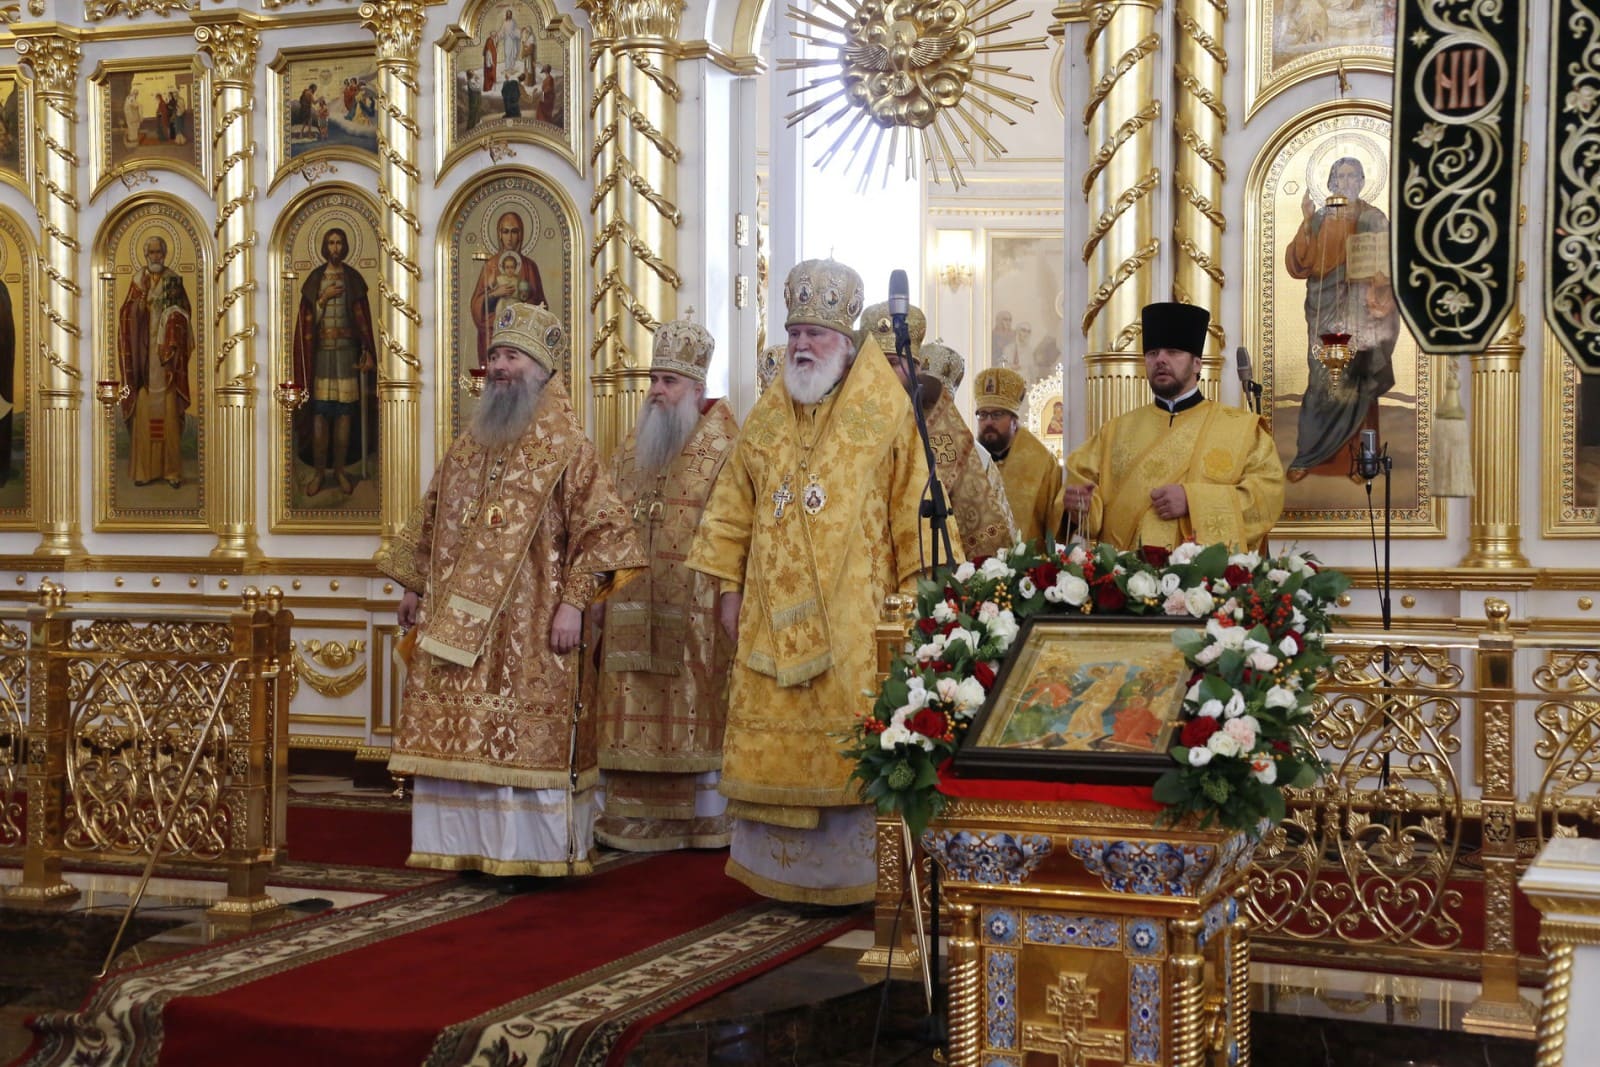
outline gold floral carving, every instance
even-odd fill
[[[20,1],[11,3],[0,3],[0,23],[10,24],[20,21],[22,17]]]
[[[86,20],[93,22],[120,15],[134,17],[147,13],[158,15],[192,11],[197,7],[196,0],[85,0],[84,13]]]
[[[198,26],[195,30],[195,38],[202,50],[212,57],[213,75],[218,84],[242,84],[253,87],[260,42],[260,32],[245,24],[236,22],[219,22]]]
[[[117,177],[127,189],[131,190],[146,184],[158,184],[158,179],[148,170],[141,168],[136,168],[123,171]]]
[[[1153,167],[1143,178],[1120,194],[1112,207],[1101,214],[1091,227],[1083,249],[1082,258],[1085,263],[1089,262],[1094,251],[1106,234],[1123,214],[1155,189],[1160,182],[1161,170]]]
[[[358,639],[342,645],[339,641],[322,642],[315,639],[308,639],[301,643],[291,643],[292,668],[296,677],[304,680],[311,689],[326,697],[335,698],[345,696],[359,687],[366,678],[368,669],[366,663],[357,663],[357,658],[365,651],[366,641]],[[335,671],[355,664],[354,669],[342,674],[325,673],[312,665],[313,661]]]
[[[1155,121],[1162,114],[1159,100],[1152,100],[1120,125],[1114,132],[1096,151],[1089,161],[1083,179],[1083,192],[1087,195],[1106,165],[1114,158],[1121,147],[1138,132]]]
[[[1142,38],[1139,42],[1122,53],[1107,72],[1099,78],[1090,91],[1083,118],[1084,123],[1088,124],[1119,82],[1136,68],[1141,60],[1153,54],[1159,49],[1160,39],[1159,34],[1151,33]]]
[[[1099,287],[1091,296],[1082,319],[1082,328],[1087,332],[1103,308],[1123,285],[1158,255],[1160,246],[1159,240],[1152,238],[1117,265],[1110,280]],[[1113,351],[1125,351],[1132,342],[1133,336],[1126,328],[1114,347]]]
[[[484,147],[492,162],[498,164],[509,158],[515,158],[517,154],[514,146],[511,142],[501,139],[491,139],[484,142]]]
[[[417,63],[426,16],[423,3],[418,0],[376,0],[376,2],[363,3],[358,10],[358,15],[369,30],[373,33],[377,43],[377,56],[380,61],[388,59],[409,63]]]
[[[338,173],[338,166],[330,160],[316,160],[299,168],[298,173],[308,184],[312,184],[321,178],[329,175]]]

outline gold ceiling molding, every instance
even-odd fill
[[[855,113],[816,162],[822,169],[842,154],[846,171],[862,158],[861,182],[865,183],[877,166],[886,133],[890,139],[884,161],[890,170],[902,165],[909,176],[919,155],[936,183],[942,167],[957,188],[966,183],[958,156],[976,167],[975,140],[997,157],[1008,151],[982,120],[995,119],[1015,125],[1007,110],[1031,112],[1038,101],[1002,87],[983,75],[1033,81],[983,57],[1046,49],[1045,36],[986,40],[1030,18],[1033,12],[1002,16],[1015,0],[996,0],[974,12],[959,0],[859,0],[853,7],[830,3],[812,12],[791,6],[788,17],[808,29],[789,31],[791,36],[814,49],[815,54],[778,62],[781,70],[837,69],[801,85],[795,92],[800,97],[817,89],[825,92],[785,116],[790,128],[829,108],[834,109],[807,134],[814,134]]]
[[[91,23],[118,16],[136,18],[146,13],[162,16],[180,12],[187,13],[197,9],[196,0],[84,0],[84,17]]]

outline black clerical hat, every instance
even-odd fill
[[[1190,304],[1174,302],[1146,304],[1142,312],[1143,351],[1165,348],[1181,350],[1202,357],[1205,347],[1210,314],[1205,308]]]

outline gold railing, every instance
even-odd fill
[[[1482,991],[1465,1016],[1469,1030],[1532,1035],[1533,1010],[1518,994],[1519,981],[1539,981],[1546,967],[1525,924],[1537,916],[1516,899],[1515,880],[1549,835],[1600,837],[1600,638],[1513,630],[1506,602],[1490,597],[1483,625],[1465,621],[1455,633],[1342,633],[1328,644],[1336,656],[1310,734],[1330,768],[1317,788],[1290,792],[1290,815],[1264,839],[1251,874],[1246,909],[1253,922],[1252,948],[1257,958],[1362,968],[1385,965],[1477,980]],[[890,877],[904,870],[904,858],[891,824],[879,833],[878,967],[888,963],[889,931],[899,896]],[[904,641],[904,623],[887,614],[879,629],[880,650],[891,656]],[[896,963],[915,963],[901,924]]]
[[[292,620],[277,589],[246,589],[236,612],[194,616],[65,609],[61,587],[46,583],[36,607],[0,617],[0,855],[22,855],[23,879],[4,894],[9,905],[69,898],[78,891],[61,877],[64,860],[78,864],[150,859],[155,848],[164,864],[226,870],[228,896],[210,910],[213,918],[250,918],[278,908],[266,891],[267,876],[283,843],[287,795],[287,686],[279,686],[280,669],[287,661]],[[179,788],[192,756],[196,770],[185,787]]]

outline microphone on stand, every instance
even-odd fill
[[[1363,429],[1360,433],[1360,440],[1357,458],[1357,471],[1368,484],[1379,474],[1382,467],[1381,456],[1377,443],[1377,431],[1372,429]]]
[[[1246,347],[1240,345],[1236,350],[1236,367],[1241,389],[1241,395],[1246,409],[1259,414],[1262,387],[1254,381],[1250,357]]]
[[[890,272],[888,305],[895,338],[896,355],[909,364],[911,357],[909,334],[907,321],[910,305],[908,276],[904,270],[897,269]],[[911,367],[913,376],[916,368]]]

